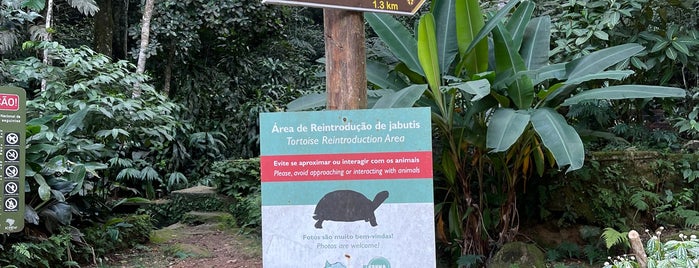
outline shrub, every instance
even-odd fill
[[[83,261],[92,261],[93,256],[104,256],[105,254],[121,250],[133,248],[138,245],[147,243],[149,240],[150,233],[154,228],[153,221],[149,215],[144,214],[142,215],[127,215],[120,217],[115,217],[110,219],[104,223],[99,224],[83,229],[85,246],[80,248],[79,252]]]
[[[260,179],[260,162],[259,158],[250,159],[231,160],[215,162],[211,167],[212,173],[206,178],[215,184],[219,192],[234,199],[234,203],[228,208],[235,217],[238,225],[242,227],[259,228],[261,223],[261,202]]]
[[[689,236],[679,233],[679,240],[669,240],[665,242],[661,241],[662,228],[652,235],[646,230],[650,237],[646,244],[645,250],[647,257],[647,268],[666,267],[684,267],[688,268],[699,267],[699,239],[694,235]],[[625,255],[612,258],[604,264],[603,268],[615,268],[640,267],[639,261],[635,256]]]
[[[229,202],[221,198],[207,194],[172,194],[170,198],[160,203],[154,203],[147,208],[147,213],[152,216],[157,227],[164,227],[181,221],[186,213],[192,211],[214,212],[224,210]]]
[[[22,87],[28,90],[27,119],[26,182],[29,190],[26,194],[26,235],[11,234],[10,242],[34,241],[59,234],[65,226],[89,226],[96,222],[106,222],[105,230],[111,235],[120,234],[135,224],[109,218],[114,208],[125,201],[123,197],[144,196],[152,197],[160,192],[169,190],[173,182],[179,184],[183,181],[177,170],[179,163],[189,159],[180,134],[188,132],[188,127],[174,118],[181,107],[170,101],[147,84],[145,75],[135,73],[135,66],[125,61],[112,62],[109,58],[85,47],[70,49],[56,43],[45,42],[40,44],[26,43],[25,49],[35,45],[40,49],[50,49],[53,66],[44,65],[38,58],[30,57],[17,61],[3,61],[0,82]],[[52,259],[24,249],[23,254],[31,259],[36,255],[52,264],[62,263],[63,259]],[[70,227],[70,231],[75,245],[82,245],[80,229]],[[132,89],[138,86],[144,91],[140,98],[132,98]],[[45,78],[46,86],[43,90],[38,87]],[[67,252],[55,249],[51,252]],[[139,198],[128,198],[131,202]],[[165,180],[173,177],[179,180]]]
[[[0,253],[0,265],[3,267],[79,267],[78,263],[73,260],[71,256],[71,252],[73,248],[71,244],[71,230],[63,227],[60,232],[51,236],[42,238],[38,237],[29,237],[26,242],[15,243],[11,245],[7,244],[3,244],[4,249]]]

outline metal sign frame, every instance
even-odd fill
[[[26,94],[23,88],[12,87],[0,87],[0,152],[3,154],[0,158],[0,187],[1,185],[0,196],[0,233],[20,232],[24,227],[25,201],[25,169],[26,125]]]

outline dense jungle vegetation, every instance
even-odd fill
[[[692,154],[699,134],[699,1],[602,0],[520,1],[432,0],[411,18],[365,13],[370,108],[417,106],[433,107],[435,212],[440,266],[482,266],[502,245],[518,239],[521,226],[552,221],[559,227],[580,225],[583,245],[557,244],[547,248],[547,260],[577,258],[599,265],[607,255],[625,251],[623,233],[633,228],[654,228],[665,225],[693,228],[699,224],[695,179],[699,176],[699,164]],[[122,214],[125,204],[138,204],[166,196],[172,191],[195,185],[211,185],[240,202],[230,212],[237,214],[238,224],[259,231],[259,164],[258,114],[264,112],[322,108],[324,85],[322,9],[263,5],[260,1],[238,0],[205,1],[201,0],[155,1],[146,50],[141,51],[143,16],[147,1],[120,0],[3,0],[0,9],[0,84],[21,87],[28,91],[26,227],[24,232],[2,236],[1,265],[67,267],[92,262],[102,253],[143,242],[126,235],[147,235],[158,212],[140,208],[136,214]],[[664,156],[651,163],[661,179],[677,174],[676,182],[634,181],[625,176],[631,167],[606,166],[591,158],[591,151],[652,150]],[[580,191],[571,199],[585,199],[595,215],[582,215],[570,205],[554,212],[546,206],[550,193],[567,187]],[[136,69],[140,51],[146,56],[145,73]],[[635,211],[635,216],[614,215],[624,210]],[[691,153],[678,158],[664,157],[671,153]]]

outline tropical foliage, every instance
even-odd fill
[[[1,0],[0,19],[0,84],[16,85],[29,90],[27,222],[30,229],[41,236],[56,235],[38,248],[26,243],[12,248],[21,264],[36,261],[44,248],[61,251],[74,243],[84,243],[76,226],[103,223],[88,236],[108,240],[126,227],[118,220],[109,220],[108,213],[126,202],[141,202],[196,183],[218,185],[220,190],[240,202],[230,208],[242,226],[259,226],[259,187],[255,186],[256,161],[224,161],[228,158],[249,158],[259,155],[258,116],[260,112],[318,108],[326,99],[319,93],[292,102],[297,96],[322,89],[320,66],[314,61],[322,56],[321,10],[263,5],[260,1],[156,1],[146,75],[134,73],[129,61],[136,53],[140,29],[140,1],[104,1],[82,0],[56,1],[56,24],[45,30],[44,17],[49,6],[46,0]],[[697,2],[687,1],[512,1],[505,3],[481,3],[475,0],[434,0],[415,18],[394,18],[388,15],[366,13],[371,39],[367,70],[371,108],[431,106],[435,149],[436,221],[443,262],[468,266],[481,264],[490,251],[513,238],[518,231],[520,194],[535,178],[560,171],[571,172],[584,166],[586,146],[593,137],[650,144],[678,144],[681,137],[695,137],[699,132],[698,109],[684,90],[667,86],[697,87],[699,74],[697,18]],[[667,223],[675,217],[692,226],[697,213],[681,201],[694,198],[689,188],[669,192],[652,184],[637,188],[614,184],[615,189],[638,189],[630,205]],[[673,133],[670,125],[658,132],[646,127],[649,114],[677,113],[676,125],[683,133]],[[592,204],[620,204],[624,199],[604,194],[607,188],[598,188],[602,194]],[[115,46],[112,59],[80,45],[99,45]],[[103,24],[92,16],[101,11],[113,13],[111,24]],[[74,266],[73,260],[51,255],[44,260]],[[50,51],[51,67],[37,57],[42,49]],[[654,101],[655,97],[686,97],[682,102]],[[130,98],[133,88],[144,90],[141,98]],[[688,163],[687,183],[697,177]],[[49,35],[67,48],[57,43],[41,42]],[[38,90],[41,79],[47,81],[45,90]]]
[[[637,85],[609,85],[630,76],[633,71],[616,69],[616,65],[643,51],[643,47],[637,44],[627,44],[598,50],[570,62],[550,63],[551,21],[548,16],[532,18],[535,3],[511,1],[486,21],[477,1],[461,0],[457,1],[434,1],[431,11],[419,18],[415,38],[406,27],[389,15],[367,14],[366,20],[399,62],[389,64],[374,62],[368,64],[368,78],[380,91],[374,108],[425,105],[433,108],[433,123],[439,137],[436,145],[439,149],[435,168],[441,173],[437,179],[438,195],[444,201],[436,206],[439,237],[447,244],[460,246],[457,255],[484,254],[489,250],[488,240],[496,240],[500,244],[511,240],[517,229],[516,193],[527,179],[534,175],[542,176],[548,163],[556,163],[560,169],[575,170],[582,167],[584,160],[583,142],[575,130],[557,110],[591,100],[664,97],[682,97],[686,95],[684,89]],[[484,189],[483,181],[492,179],[497,190]],[[299,100],[291,104],[291,108],[307,106]]]
[[[186,185],[186,179],[178,170],[188,154],[177,132],[188,129],[173,116],[181,108],[156,92],[144,82],[145,76],[134,74],[132,65],[124,61],[112,62],[107,58],[87,48],[68,49],[55,43],[39,43],[36,48],[43,49],[50,48],[53,52],[54,66],[44,65],[39,59],[31,57],[18,61],[2,61],[4,83],[35,89],[43,78],[49,81],[45,91],[34,91],[32,100],[27,103],[28,116],[27,129],[26,173],[29,192],[25,195],[27,228],[38,234],[48,235],[68,232],[75,243],[85,243],[78,229],[74,227],[82,224],[103,222],[109,219],[112,210],[125,202],[147,202],[142,197],[154,197],[168,188]],[[141,87],[145,94],[139,99],[131,99],[130,90],[137,86]]]

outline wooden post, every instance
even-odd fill
[[[324,27],[326,60],[327,110],[339,110],[362,109],[367,108],[367,92],[365,38],[363,13],[359,12],[325,8],[324,13]]]
[[[638,262],[640,268],[646,268],[647,266],[647,256],[645,252],[644,248],[639,235],[635,230],[631,230],[628,234],[630,244],[631,244],[632,253],[635,255]]]

